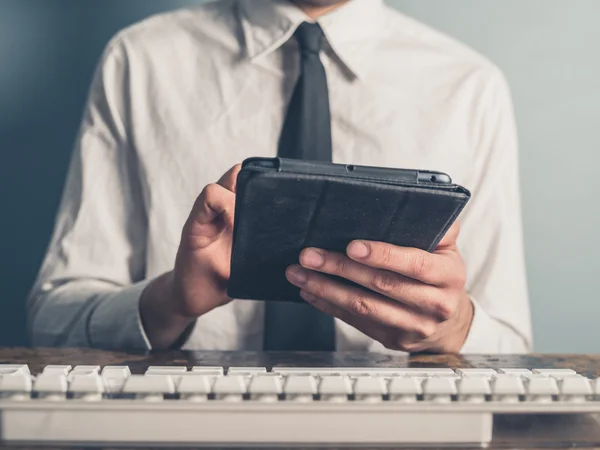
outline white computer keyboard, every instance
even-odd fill
[[[207,445],[283,445],[332,444],[373,445],[450,444],[485,445],[492,440],[494,414],[584,414],[600,412],[600,379],[589,379],[569,369],[499,369],[357,368],[295,368],[275,367],[271,369],[252,367],[150,367],[144,375],[131,375],[128,366],[46,366],[41,373],[32,375],[27,365],[0,365],[0,441],[14,443],[93,445],[98,444]]]

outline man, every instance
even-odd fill
[[[521,234],[516,132],[509,91],[501,73],[488,61],[460,44],[385,6],[381,0],[225,0],[154,17],[121,32],[108,46],[94,80],[72,162],[52,241],[29,303],[30,331],[33,345],[138,348],[329,350],[403,351],[407,352],[518,353],[530,350],[531,333]],[[229,299],[226,293],[231,248],[236,175],[240,161],[251,156],[274,156],[293,148],[299,158],[312,150],[297,143],[312,140],[323,151],[318,156],[342,163],[441,170],[472,191],[472,200],[457,223],[432,254],[378,242],[352,242],[344,255],[316,249],[305,249],[286,275],[307,303],[298,318],[285,313],[285,306]],[[335,340],[309,345],[305,340],[319,322]],[[285,337],[286,323],[298,319],[305,325],[303,334]],[[356,282],[349,288],[324,275],[334,274]]]

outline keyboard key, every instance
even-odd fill
[[[536,374],[555,377],[553,378],[561,379],[565,377],[576,376],[578,375],[576,371],[571,369],[533,369],[532,373],[535,375]]]
[[[346,376],[323,376],[319,385],[319,393],[322,401],[343,402],[348,401],[348,396],[352,394],[352,385],[350,379]]]
[[[228,375],[221,377],[217,377],[214,382],[213,389],[216,399],[227,401],[243,401],[243,396],[247,391],[247,384],[244,376],[240,375]]]
[[[388,392],[386,383],[384,379],[380,377],[361,377],[356,379],[354,386],[355,401],[376,402],[383,401],[383,396],[387,395]]]
[[[600,398],[600,378],[597,378],[591,381],[593,392],[598,398],[599,400]]]
[[[73,393],[75,398],[90,401],[101,400],[104,392],[104,384],[102,378],[97,373],[87,374],[89,373],[77,374],[78,373],[70,375],[70,381],[68,389],[69,392]]]
[[[106,378],[102,377],[103,382],[104,384],[105,392],[114,394],[122,392],[123,387],[127,379],[117,378]]]
[[[208,395],[211,394],[214,376],[199,375],[182,377],[180,382],[177,387],[177,391],[180,395],[182,399],[192,401],[205,401],[208,399]]]
[[[181,375],[187,372],[187,366],[149,366],[145,373],[147,375]]]
[[[262,401],[277,401],[279,396],[283,391],[282,386],[282,382],[280,377],[264,375],[255,375],[251,380],[248,387],[248,391],[250,394],[252,399]]]
[[[501,374],[519,376],[527,378],[531,376],[532,372],[528,369],[518,368],[502,368],[498,370],[498,373]]]
[[[12,374],[9,376],[0,376],[0,398],[18,401],[19,400],[27,400],[30,398],[30,394],[32,390],[32,380],[30,375],[18,373],[19,374]]]
[[[99,374],[101,369],[101,367],[97,365],[77,365],[70,373],[70,375],[79,374]]]
[[[70,365],[49,365],[44,368],[42,373],[46,375],[68,375],[71,370],[72,366]]]
[[[399,369],[395,371],[401,376],[424,377],[422,378],[437,377],[452,377],[452,378],[457,376],[456,372],[452,369],[448,368],[408,368],[404,369]]]
[[[22,364],[0,364],[0,376],[7,375],[30,375],[30,370],[28,365]]]
[[[538,377],[534,375],[534,376],[530,378],[526,384],[527,398],[529,401],[538,402],[551,402],[554,396],[559,394],[558,384],[555,378],[543,375]]]
[[[388,389],[391,402],[392,401],[407,403],[413,403],[417,401],[417,396],[423,394],[421,379],[410,377],[400,377],[391,379]]]
[[[581,376],[568,376],[559,381],[560,399],[561,401],[576,402],[583,402],[587,400],[587,397],[593,394],[592,384],[588,378]]]
[[[38,393],[38,397],[41,399],[50,400],[65,400],[68,384],[66,375],[51,371],[48,373],[43,373],[37,376],[33,385],[33,390]]]
[[[199,373],[203,375],[206,375],[221,376],[225,373],[223,367],[213,366],[194,366],[192,369],[192,373]]]
[[[82,366],[77,366],[70,371],[67,376],[67,381],[70,383],[75,376],[95,376],[100,377],[99,373],[101,368],[99,366],[95,366],[87,365],[89,366],[80,365]]]
[[[364,368],[342,368],[310,367],[274,367],[272,370],[273,373],[278,373],[282,375],[301,375],[324,376],[339,376],[343,374],[371,374],[376,369]]]
[[[313,401],[313,397],[317,392],[317,384],[315,378],[309,375],[290,375],[285,378],[284,387],[284,392],[286,396],[286,400],[301,402],[309,402]]]
[[[425,400],[440,403],[446,403],[452,401],[451,396],[457,394],[456,382],[452,379],[443,377],[432,377],[423,381],[423,392]]]
[[[326,368],[304,367],[281,367],[275,366],[272,371],[283,375],[292,374],[309,374],[315,376],[326,376],[345,375],[349,377],[368,376],[390,377],[395,376],[402,376],[406,375],[427,377],[434,376],[456,376],[456,373],[450,368],[368,368],[361,367],[341,368]]]
[[[102,371],[102,380],[104,380],[104,387],[106,391],[112,393],[121,392],[126,379],[132,374],[128,366],[106,366]]]
[[[105,366],[102,372],[102,378],[123,379],[128,378],[131,374],[130,370],[128,366]]]
[[[252,375],[268,373],[265,367],[232,367],[227,370],[227,375],[232,376],[230,375],[252,376]]]
[[[491,385],[493,395],[492,399],[495,401],[507,403],[518,403],[520,400],[520,396],[525,395],[525,388],[521,376],[517,374],[500,374],[492,380]]]
[[[467,368],[465,369],[457,369],[456,372],[459,375],[463,377],[485,377],[489,379],[497,375],[497,373],[494,369],[478,368]]]
[[[171,394],[175,392],[175,384],[171,376],[168,375],[160,376],[131,375],[125,381],[122,392],[136,395],[136,398],[152,401],[158,401],[163,400],[165,394]]]
[[[105,388],[105,392],[110,393],[116,393],[121,392],[123,387],[126,380],[131,374],[130,370],[128,366],[105,366],[101,373],[101,376],[103,380]]]
[[[483,374],[480,376],[476,376],[472,375],[466,375],[457,383],[458,395],[458,400],[463,402],[478,403],[482,403],[486,401],[486,396],[491,395],[491,389],[488,377],[490,374]]]

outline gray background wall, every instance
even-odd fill
[[[504,71],[512,87],[521,137],[521,166],[525,235],[536,350],[543,352],[595,352],[600,350],[600,298],[596,284],[600,271],[597,234],[600,229],[600,171],[600,43],[600,0],[389,0],[391,5],[461,40],[488,56]],[[152,13],[200,1],[163,0],[0,0],[0,345],[24,344],[24,299],[37,270],[49,238],[71,148],[94,67],[107,40],[121,28]],[[563,181],[571,184],[568,190],[560,186]]]

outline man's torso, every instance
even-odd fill
[[[228,1],[154,17],[123,32],[118,39],[127,54],[127,92],[130,115],[125,121],[137,167],[148,223],[146,275],[149,279],[172,269],[183,225],[196,198],[206,184],[215,182],[232,166],[251,156],[275,156],[285,112],[299,71],[297,49],[291,41],[270,51],[267,45],[286,29],[285,19],[279,28],[272,23],[263,23],[250,11],[252,0]],[[450,174],[454,181],[468,188],[475,182],[472,161],[477,135],[478,101],[493,70],[484,59],[449,40],[372,0],[353,0],[362,4],[353,8],[376,8],[368,13],[379,23],[357,40],[338,35],[344,27],[361,27],[361,21],[343,24],[332,19],[328,37],[339,52],[329,49],[322,57],[327,73],[330,97],[334,162],[381,166],[439,170]],[[192,348],[261,349],[264,304],[252,301],[235,301],[199,318],[188,343]],[[348,326],[337,323],[337,349],[383,350],[380,345]],[[260,52],[253,60],[247,54]],[[469,221],[467,208],[463,220]],[[349,20],[348,14],[337,21]],[[328,33],[327,21],[322,28]]]

